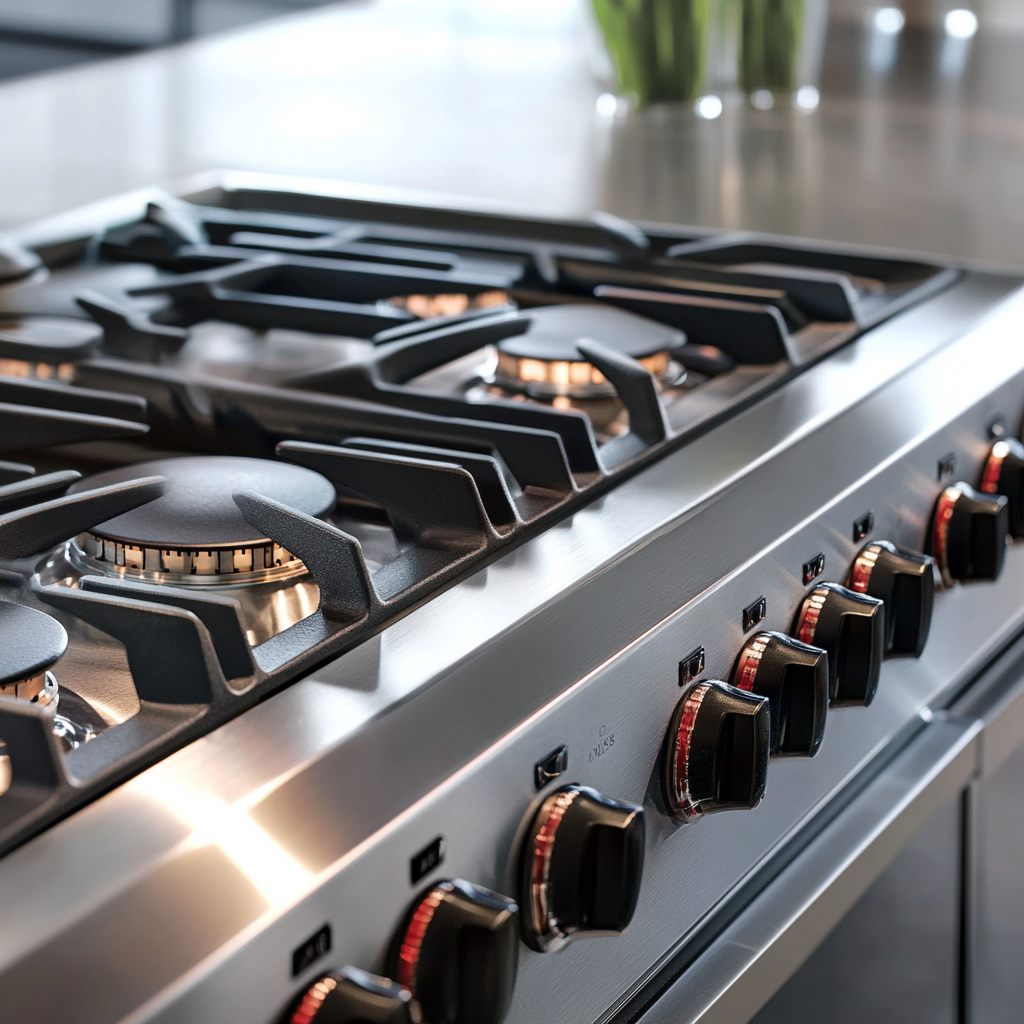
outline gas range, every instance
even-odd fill
[[[1020,281],[903,255],[622,222],[604,215],[575,223],[361,196],[238,174],[172,194],[137,195],[23,231],[0,248],[0,892],[0,1001],[13,1021],[52,1021],[73,1000],[83,1021],[635,1021],[671,1011],[680,1019],[748,1019],[774,989],[750,973],[776,947],[733,936],[829,834],[825,824],[889,779],[885,772],[936,747],[935,793],[966,777],[983,726],[943,712],[1024,626],[1024,582],[1013,537],[1024,535],[1024,448],[1014,439],[1024,404]]]

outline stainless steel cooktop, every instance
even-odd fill
[[[1019,558],[1024,450],[1015,439],[1024,401],[1020,282],[904,256],[621,222],[603,215],[578,224],[250,187],[136,196],[11,238],[0,261],[0,587],[0,784],[0,1001],[18,1021],[51,1021],[72,990],[83,1021],[633,1021],[696,971],[757,888],[899,751],[934,738],[938,713],[1024,624]],[[719,1004],[686,997],[693,1020]],[[61,987],[43,983],[52,963],[61,964]]]

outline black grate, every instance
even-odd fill
[[[0,799],[0,853],[385,625],[398,614],[752,401],[894,312],[951,283],[956,272],[918,262],[871,258],[746,238],[698,238],[684,230],[651,234],[607,216],[571,223],[271,192],[235,191],[206,197],[204,206],[170,199],[80,245],[55,246],[63,261],[42,280],[32,254],[8,262],[0,297],[0,335],[8,324],[3,357],[24,363],[26,378],[0,377],[0,461],[0,600],[30,605],[112,637],[123,647],[139,713],[66,753],[56,741],[43,709],[0,696],[0,734],[11,762],[13,785]],[[153,457],[162,454],[226,453],[296,462],[330,479],[348,512],[375,516],[394,534],[392,556],[374,561],[348,530],[248,490],[233,496],[244,520],[303,562],[320,591],[316,612],[253,646],[235,599],[133,579],[84,575],[74,587],[33,574],[49,549],[161,494],[162,481],[153,478],[63,495],[84,472]],[[603,434],[580,408],[423,385],[425,377],[488,346],[531,332],[547,305],[630,309],[690,338],[675,355],[694,371],[684,387],[658,380],[646,366],[604,342],[577,339],[578,354],[608,382],[627,429]],[[59,319],[102,327],[102,339],[80,354],[62,349],[73,380],[37,379],[47,360],[47,333]],[[204,361],[211,320],[237,333],[244,357],[218,370]],[[274,331],[311,357],[300,365],[255,372]],[[461,313],[421,318],[408,296],[460,296]]]

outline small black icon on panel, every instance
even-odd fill
[[[808,584],[823,573],[825,566],[825,557],[824,553],[820,553],[802,565],[802,581],[804,585]]]
[[[292,952],[292,976],[296,977],[303,973],[314,963],[329,952],[332,947],[332,938],[330,924],[325,924],[320,930],[306,940]]]
[[[441,864],[444,858],[444,842],[443,837],[439,836],[428,845],[413,856],[410,860],[410,880],[414,885]]]
[[[536,787],[539,790],[566,771],[568,766],[568,746],[562,745],[545,757],[534,766],[534,779]]]
[[[703,647],[698,647],[685,656],[679,663],[679,686],[685,685],[701,674],[705,667],[705,651]]]
[[[859,542],[869,535],[874,530],[874,516],[872,511],[868,511],[854,522],[853,527],[853,541]]]
[[[763,620],[766,615],[766,599],[762,596],[743,610],[742,619],[743,631],[747,632]]]

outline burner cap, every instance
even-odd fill
[[[575,305],[540,307],[528,310],[531,326],[526,334],[502,340],[497,345],[499,352],[520,359],[573,362],[586,360],[576,348],[576,341],[593,340],[639,360],[678,347],[684,343],[685,337],[680,331],[625,311],[603,306],[579,304]]]
[[[162,549],[209,550],[219,548],[242,548],[271,542],[243,519],[233,500],[233,493],[251,489],[312,516],[322,516],[331,510],[337,497],[333,485],[322,476],[311,470],[281,462],[241,457],[204,456],[166,459],[134,464],[94,475],[74,483],[68,494],[148,476],[160,476],[166,479],[165,493],[155,500],[94,527],[91,534],[124,544]]]
[[[670,351],[683,345],[686,339],[682,332],[628,312],[608,307],[581,304],[535,308],[528,311],[531,323],[527,333],[498,342],[498,361],[493,383],[508,391],[521,392],[542,399],[564,396],[572,398],[601,398],[614,396],[615,390],[599,370],[588,362],[577,348],[577,342],[595,341],[638,360],[665,385],[680,374],[680,367],[671,361]]]
[[[77,361],[88,357],[103,339],[103,330],[98,324],[68,317],[25,316],[14,319],[0,319],[0,358],[55,364]]]
[[[31,607],[0,601],[0,689],[28,679],[44,672],[60,659],[66,649],[68,638],[65,629],[56,619]]]
[[[36,253],[20,245],[10,238],[0,237],[0,282],[12,281],[25,277],[43,265],[42,261]]]

